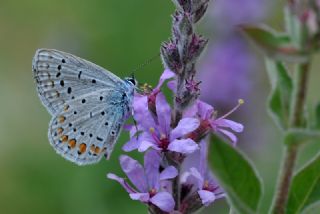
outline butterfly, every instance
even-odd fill
[[[121,79],[112,73],[99,66],[71,54],[56,50],[48,49],[38,49],[35,54],[32,65],[34,78],[36,83],[38,95],[43,104],[51,115],[52,118],[49,124],[48,134],[49,142],[56,152],[66,159],[78,165],[86,165],[96,163],[104,156],[109,158],[115,144],[126,120],[131,115],[133,98],[137,83],[134,77]]]

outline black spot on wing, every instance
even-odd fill
[[[81,70],[78,74],[78,79],[82,78],[81,77],[82,72]]]

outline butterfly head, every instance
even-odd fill
[[[138,83],[134,77],[126,77],[125,80],[126,82],[134,86],[135,87],[136,87]]]

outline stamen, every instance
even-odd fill
[[[149,130],[152,134],[153,133],[155,132],[155,129],[152,127],[150,127]]]
[[[155,194],[156,195],[157,192],[156,189],[152,188],[149,192],[149,193],[152,198]]]
[[[166,135],[162,133],[160,136],[160,140],[162,140],[166,139]]]
[[[205,189],[209,188],[209,184],[208,180],[205,180],[204,183],[204,187]]]
[[[139,91],[140,92],[145,95],[146,95],[150,94],[153,90],[152,86],[146,83],[145,83],[141,85],[140,84]]]
[[[238,104],[232,109],[227,113],[216,120],[227,118],[225,117],[227,117],[233,113],[235,111],[243,104],[244,104],[244,100],[243,99],[239,99],[238,102]]]

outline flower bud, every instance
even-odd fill
[[[189,47],[188,60],[190,62],[195,62],[198,58],[206,46],[208,42],[208,40],[203,38],[202,36],[199,36],[195,34],[193,34],[192,37]]]
[[[200,90],[199,86],[201,82],[196,82],[193,78],[193,76],[191,76],[191,78],[186,80],[184,85],[185,89],[185,90],[182,91],[182,94],[180,94],[176,101],[179,103],[179,107],[183,110],[190,106],[199,96],[200,94]]]
[[[190,12],[191,10],[191,1],[193,0],[172,0],[174,4],[175,4],[179,11],[180,10],[187,12]]]
[[[203,207],[203,205],[198,193],[196,192],[194,192],[182,202],[181,207],[181,208],[184,213],[194,213]]]
[[[192,4],[191,9],[192,19],[193,23],[196,23],[202,18],[208,7],[209,0],[192,0]]]
[[[178,74],[181,72],[182,66],[182,65],[180,61],[180,56],[176,44],[171,41],[169,42],[164,42],[162,45],[160,50],[161,54],[162,61],[165,67]]]
[[[193,19],[192,19],[194,24],[195,23],[199,21],[202,17],[207,9],[209,0],[172,0],[173,2],[176,6],[179,11],[182,11],[192,15]]]
[[[174,16],[173,17],[173,28],[172,32],[173,32],[174,39],[176,42],[177,46],[180,56],[180,58],[183,64],[185,64],[187,60],[188,52],[188,47],[191,40],[191,36],[193,31],[193,27],[190,19],[192,18],[187,13],[181,12],[176,12]]]
[[[173,27],[177,33],[177,34],[182,35],[191,35],[193,31],[192,24],[190,21],[190,17],[187,13],[181,12],[176,12],[173,16]]]

